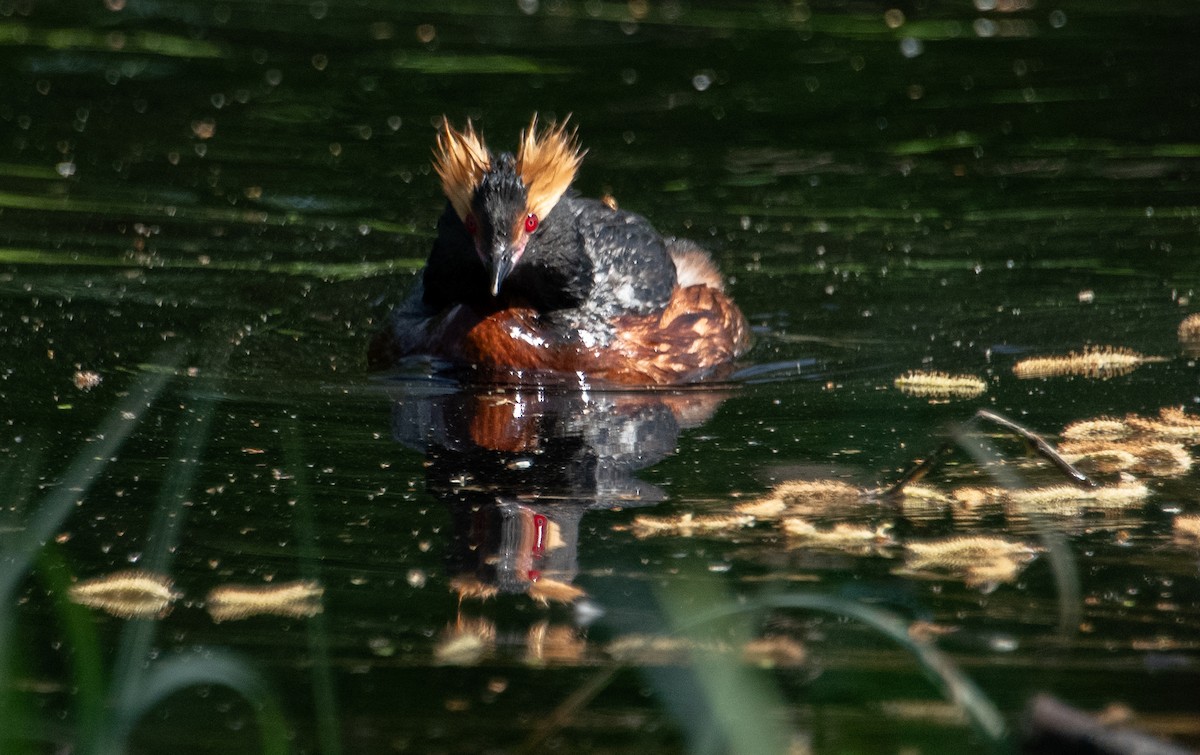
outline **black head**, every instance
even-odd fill
[[[465,131],[457,131],[444,119],[438,139],[434,167],[442,180],[443,190],[474,243],[475,249],[488,272],[491,295],[496,297],[504,280],[519,262],[530,239],[573,181],[583,155],[572,134],[565,131],[565,124],[551,124],[539,133],[535,114],[528,130],[522,134],[517,154],[504,153],[495,157],[468,121]]]
[[[471,210],[464,223],[475,241],[476,249],[489,273],[491,295],[498,295],[501,284],[519,261],[532,235],[538,228],[541,219],[528,211],[528,189],[517,172],[515,159],[510,153],[505,153],[492,160],[490,170],[484,174],[471,200]]]

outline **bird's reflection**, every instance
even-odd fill
[[[543,603],[567,603],[584,595],[574,583],[578,568],[580,522],[587,510],[653,505],[665,498],[664,490],[636,478],[636,473],[674,453],[681,430],[700,426],[713,415],[725,394],[708,390],[594,392],[543,387],[513,387],[508,389],[442,392],[407,387],[394,396],[393,433],[398,441],[425,454],[427,489],[449,506],[454,526],[448,561],[452,588],[464,599],[485,599],[503,593],[524,593]]]

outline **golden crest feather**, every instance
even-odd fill
[[[537,128],[537,117],[535,113],[528,129],[522,132],[516,159],[516,169],[528,191],[527,207],[529,212],[542,218],[548,214],[573,182],[585,152],[579,149],[575,131],[568,132],[566,128],[569,117],[561,123],[552,122],[539,134]]]
[[[465,221],[470,209],[471,200],[484,175],[491,168],[491,156],[481,137],[475,131],[472,124],[468,119],[465,129],[461,132],[454,129],[444,115],[437,139],[433,167],[441,179],[443,191],[459,217]]]

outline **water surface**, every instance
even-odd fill
[[[923,481],[946,494],[961,486],[1058,485],[1062,476],[1015,440],[968,421],[977,408],[991,408],[1051,437],[1077,419],[1197,408],[1196,365],[1176,328],[1196,308],[1200,68],[1191,49],[1200,25],[1187,5],[1167,3],[607,3],[189,3],[110,0],[104,4],[0,2],[0,346],[3,650],[0,742],[6,752],[128,751],[475,752],[557,747],[577,751],[733,751],[956,752],[983,743],[1004,750],[1031,695],[1045,690],[1085,710],[1128,711],[1138,729],[1197,747],[1198,546],[1175,535],[1176,518],[1200,512],[1194,473],[1140,477],[1149,495],[1115,511],[1086,506],[1033,514],[1008,506],[900,505],[873,498],[811,507],[806,517],[822,531],[842,523],[887,534],[861,548],[818,547],[798,540],[773,519],[641,536],[637,517],[729,517],[785,480],[836,480],[870,490],[888,484],[951,437],[963,445]],[[577,185],[710,247],[757,334],[744,378],[734,385],[666,392],[471,391],[413,374],[386,380],[365,373],[365,343],[424,261],[443,202],[428,163],[437,121],[473,119],[494,146],[512,146],[533,112],[573,119],[588,154]],[[970,534],[1006,538],[1037,551],[1007,582],[906,567],[906,546]],[[1014,377],[1019,358],[1116,346],[1166,358],[1109,379]],[[915,368],[977,375],[988,391],[975,399],[933,401],[897,392],[892,380]],[[143,618],[119,618],[68,588],[132,569],[170,577],[170,587],[134,581],[118,591]],[[930,676],[929,647],[978,692],[964,709]],[[776,604],[700,624],[707,611]],[[75,374],[94,372],[102,382],[83,391]]]

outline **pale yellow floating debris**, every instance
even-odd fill
[[[948,494],[927,485],[906,485],[898,494],[894,501],[899,504],[901,515],[911,520],[930,519],[944,515],[946,511],[954,502]]]
[[[162,618],[170,612],[171,604],[182,595],[172,590],[173,582],[169,577],[141,570],[127,570],[78,582],[69,588],[68,597],[73,603],[104,611],[119,618]]]
[[[749,515],[757,519],[767,520],[779,518],[787,509],[787,505],[779,498],[766,498],[739,504],[734,507],[734,511],[739,514]]]
[[[1185,413],[1182,407],[1168,407],[1160,410],[1159,418],[1155,420],[1133,415],[1127,417],[1125,421],[1141,433],[1160,438],[1165,438],[1196,443],[1200,441],[1200,418]]]
[[[771,636],[748,641],[742,648],[742,658],[744,662],[763,668],[788,668],[802,666],[807,658],[807,651],[801,643],[787,636]]]
[[[1181,322],[1178,328],[1178,337],[1180,342],[1195,342],[1200,341],[1200,313],[1196,313],[1188,316]]]
[[[678,516],[670,517],[637,516],[631,526],[635,536],[642,538],[658,535],[677,535],[688,537],[702,533],[710,533],[736,530],[753,524],[755,520],[753,516],[742,514],[696,515],[689,512]]]
[[[908,484],[899,491],[901,496],[905,499],[917,502],[924,502],[938,504],[946,504],[951,502],[951,497],[942,491],[929,485],[917,484]]]
[[[1136,481],[1125,481],[1117,484],[1092,488],[1082,488],[1071,485],[1060,485],[1012,490],[996,488],[962,487],[953,491],[952,495],[959,506],[966,508],[975,508],[988,503],[1000,503],[1012,505],[1021,513],[1034,513],[1075,514],[1087,509],[1118,509],[1142,504],[1151,492],[1145,485]]]
[[[242,620],[250,617],[266,615],[288,618],[309,618],[322,612],[323,608],[321,601],[325,589],[318,582],[311,580],[298,580],[286,583],[259,585],[227,584],[215,587],[208,593],[205,603],[207,610],[214,622]]]
[[[1112,443],[1074,441],[1063,443],[1058,450],[1065,459],[1073,464],[1087,462],[1099,471],[1106,472],[1124,471],[1160,477],[1174,477],[1184,475],[1192,468],[1193,459],[1182,444],[1164,441],[1132,441]]]
[[[938,567],[948,568],[957,567],[969,567],[982,562],[1000,558],[1011,559],[1031,559],[1039,552],[1038,548],[1019,541],[1014,541],[999,537],[978,535],[954,537],[930,542],[910,542],[905,546],[909,556],[909,567],[916,569]]]
[[[1006,491],[1006,500],[1024,513],[1049,513],[1070,514],[1082,509],[1119,509],[1139,505],[1147,499],[1151,491],[1143,484],[1136,481],[1127,481],[1117,484],[1086,489],[1070,485],[1062,485]]]
[[[1068,425],[1062,430],[1061,437],[1065,440],[1080,441],[1116,440],[1126,438],[1133,434],[1134,430],[1122,420],[1106,417],[1100,417],[1094,419],[1075,422]]]
[[[740,504],[733,508],[736,513],[764,520],[777,519],[786,515],[810,515],[836,508],[845,508],[858,505],[872,497],[872,493],[845,482],[836,480],[821,479],[817,480],[792,480],[781,483],[760,499]]]
[[[986,560],[967,566],[962,576],[966,585],[973,588],[987,588],[1000,583],[1008,583],[1014,581],[1025,566],[1027,561],[1017,558],[1000,557]]]
[[[894,541],[888,533],[889,525],[882,525],[877,528],[861,527],[846,523],[835,523],[831,529],[819,529],[811,522],[798,518],[787,518],[782,523],[784,532],[789,536],[790,544],[801,544],[814,547],[845,548],[860,548],[866,546],[892,544]]]
[[[970,486],[963,486],[953,490],[951,496],[958,508],[965,509],[975,509],[991,502],[997,502],[1003,499],[1005,491],[999,488],[985,488]]]
[[[864,496],[864,491],[856,486],[839,480],[795,480],[782,483],[773,490],[773,496],[781,500],[790,507],[815,502],[825,505],[844,503],[849,504],[859,503]]]
[[[929,518],[941,516],[953,502],[952,498],[947,493],[928,485],[918,484],[908,484],[898,491],[896,500],[903,516],[910,519]],[[877,495],[881,495],[883,491],[877,491]]]
[[[1176,544],[1186,547],[1200,548],[1200,515],[1180,515],[1175,518],[1173,525],[1174,540]]]
[[[571,603],[587,594],[583,589],[571,584],[543,577],[531,583],[528,589],[528,595],[546,606],[551,602],[560,603]]]
[[[1024,543],[991,536],[969,536],[952,538],[932,542],[908,544],[907,568],[916,572],[927,570],[944,571],[963,580],[970,587],[989,590],[1001,583],[1013,581],[1027,564],[1037,555],[1039,549]]]
[[[1200,429],[1200,417],[1187,414],[1182,406],[1164,407],[1160,409],[1160,420],[1168,425]]]
[[[1072,464],[1087,464],[1089,469],[1104,473],[1126,472],[1131,471],[1138,465],[1140,459],[1133,453],[1120,447],[1091,443],[1078,444],[1071,442],[1061,444],[1058,450],[1064,459]]]
[[[82,391],[88,391],[100,385],[102,381],[101,375],[95,371],[87,370],[77,370],[73,375],[73,382],[76,388]]]
[[[1181,443],[1159,442],[1154,442],[1141,445],[1135,453],[1138,457],[1138,463],[1134,468],[1134,473],[1142,473],[1164,477],[1174,477],[1184,475],[1191,469],[1193,462],[1192,457]]]
[[[911,371],[894,380],[894,386],[903,393],[917,397],[933,399],[965,399],[974,398],[986,392],[987,386],[983,380],[973,375],[952,375],[942,372]]]
[[[1178,339],[1180,343],[1182,352],[1189,357],[1200,357],[1200,313],[1187,316],[1180,324],[1178,330]]]
[[[1128,374],[1141,364],[1166,361],[1163,357],[1143,355],[1130,349],[1111,347],[1091,347],[1081,352],[1071,352],[1066,355],[1035,357],[1019,361],[1013,368],[1014,375],[1019,378],[1036,378],[1070,376],[1105,379]]]

